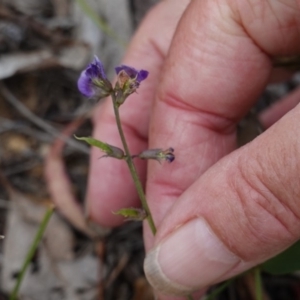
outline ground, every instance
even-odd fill
[[[0,1],[0,92],[0,234],[5,234],[5,239],[0,242],[1,298],[6,299],[14,286],[26,254],[31,244],[46,207],[53,202],[58,206],[42,241],[30,265],[20,290],[20,299],[85,299],[126,300],[153,299],[152,291],[144,276],[142,267],[144,255],[141,226],[140,222],[125,222],[123,226],[109,232],[87,222],[83,210],[88,170],[89,148],[72,137],[74,133],[80,136],[91,135],[92,125],[89,118],[95,102],[87,102],[78,92],[76,82],[80,72],[95,53],[100,54],[111,78],[113,67],[119,63],[126,47],[122,41],[128,41],[145,13],[156,1],[91,0],[87,1],[25,0]],[[257,113],[296,87],[300,81],[299,75],[282,84],[269,86],[250,115],[240,124],[239,139],[243,144],[261,132],[256,117]],[[265,299],[282,300],[300,298],[299,279],[296,275],[277,277],[264,275]],[[254,299],[253,278],[252,274],[239,278],[215,299]]]

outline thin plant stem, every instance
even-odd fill
[[[103,19],[90,7],[86,1],[87,0],[76,0],[78,4],[79,4],[81,8],[90,19],[106,34],[112,38],[120,45],[123,47],[126,47],[126,42],[124,41],[118,36],[117,35],[107,23],[104,19]]]
[[[18,277],[14,288],[10,295],[9,300],[13,300],[17,299],[17,296],[22,282],[25,275],[27,269],[30,264],[35,253],[42,238],[47,226],[50,219],[52,215],[54,210],[54,206],[50,205],[47,209],[45,213],[42,221],[40,224],[37,232],[33,242],[27,254],[20,272],[18,275]]]
[[[231,278],[233,279],[228,280],[221,285],[213,291],[207,296],[203,299],[206,300],[211,300],[215,299],[215,297],[219,294],[233,282],[235,278]]]
[[[256,267],[254,270],[255,289],[256,300],[261,300],[263,299],[262,286],[261,271],[259,267]]]
[[[115,99],[115,97],[112,93],[113,105],[114,111],[117,125],[121,140],[125,151],[126,157],[126,161],[127,163],[132,177],[138,194],[142,204],[142,206],[145,211],[147,215],[147,220],[150,228],[154,236],[156,233],[156,227],[153,220],[151,212],[148,205],[142,185],[137,172],[131,156],[123,130],[120,118],[119,109],[117,105]]]
[[[125,151],[126,157],[126,161],[128,165],[131,174],[137,191],[141,201],[143,209],[146,211],[148,224],[154,236],[156,233],[156,227],[154,222],[152,216],[150,209],[148,205],[146,197],[140,180],[134,164],[132,158],[123,130],[120,117],[119,110],[114,94],[112,94],[113,104],[114,111],[117,125],[121,140]],[[185,298],[188,300],[193,300],[193,296],[189,295]]]

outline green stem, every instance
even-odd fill
[[[19,274],[14,288],[10,295],[9,300],[13,300],[17,299],[17,296],[22,282],[25,275],[27,269],[30,264],[39,244],[42,238],[48,223],[52,214],[54,210],[54,206],[52,205],[47,208],[47,210],[39,227],[33,242],[28,252],[24,262],[21,270]]]
[[[137,172],[134,164],[132,158],[131,154],[129,150],[123,130],[120,118],[119,109],[116,103],[114,94],[112,95],[114,111],[117,125],[120,136],[125,152],[126,156],[126,160],[131,174],[138,194],[142,204],[143,209],[146,211],[147,216],[147,220],[153,234],[154,236],[156,233],[156,227],[153,220],[151,212],[148,205],[142,185]]]
[[[263,299],[262,288],[261,271],[259,267],[256,267],[254,270],[255,287],[256,300],[261,300]]]
[[[226,288],[235,280],[235,278],[231,278],[233,279],[228,280],[221,285],[213,291],[207,296],[203,299],[206,300],[212,300]]]
[[[119,107],[116,102],[115,96],[112,93],[113,104],[116,121],[121,140],[125,151],[126,156],[126,160],[131,174],[137,191],[141,201],[143,208],[146,212],[147,216],[147,220],[153,234],[154,236],[156,233],[156,227],[153,220],[152,215],[147,202],[143,188],[134,164],[132,158],[132,156],[129,150],[122,126],[119,111]],[[187,295],[187,300],[193,300],[193,297],[191,295]]]

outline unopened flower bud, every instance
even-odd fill
[[[100,149],[105,153],[107,154],[102,157],[113,157],[119,159],[124,159],[125,157],[124,152],[123,150],[119,148],[108,144],[101,141],[95,139],[91,137],[74,137],[78,140],[82,140],[89,144],[89,145],[94,146]]]
[[[149,149],[142,152],[138,155],[134,155],[133,158],[138,157],[142,159],[152,159],[156,160],[160,162],[163,160],[165,160],[169,162],[170,163],[175,159],[174,150],[172,147],[169,148],[165,150],[161,149]]]
[[[145,210],[138,208],[124,208],[119,210],[116,212],[112,212],[116,215],[120,215],[126,218],[127,221],[131,221],[129,220],[136,221],[144,221],[142,220],[146,219],[147,215],[145,211]]]
[[[116,101],[118,105],[121,105],[125,101],[127,97],[136,91],[142,81],[146,79],[148,76],[148,71],[144,70],[139,71],[131,67],[125,65],[121,65],[121,66],[115,68],[117,75],[117,82],[115,87],[116,97]]]

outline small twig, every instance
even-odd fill
[[[2,118],[0,116],[0,134],[9,131],[17,131],[32,137],[43,142],[50,143],[54,140],[54,136],[39,130],[27,126],[27,123],[18,122],[12,121],[8,119]]]
[[[66,171],[62,155],[65,144],[64,140],[57,139],[53,144],[49,152],[46,157],[44,171],[48,189],[53,201],[56,205],[57,209],[69,220],[72,225],[83,232],[90,237],[95,237],[95,233],[88,225],[81,207],[74,196],[71,183]],[[72,135],[77,128],[81,125],[84,119],[78,119],[69,124],[63,131],[65,137]]]
[[[218,287],[208,295],[203,299],[205,300],[212,300],[226,288],[235,280],[235,278],[231,278],[233,279],[228,280]]]
[[[293,70],[299,70],[300,68],[300,57],[299,55],[296,55],[292,56],[287,56],[277,57],[273,59],[273,66],[276,68],[285,68]]]
[[[17,296],[23,279],[25,275],[27,269],[30,264],[35,253],[41,240],[46,229],[48,223],[52,215],[54,210],[54,206],[52,205],[50,206],[49,206],[39,227],[33,242],[29,250],[25,259],[21,270],[19,274],[17,279],[16,284],[9,298],[11,300],[13,300],[17,299]]]
[[[106,290],[116,279],[120,274],[126,266],[128,263],[130,257],[128,253],[124,253],[118,262],[118,263],[116,266],[109,275],[109,276],[105,283],[104,282]]]
[[[40,157],[36,157],[32,160],[23,162],[24,163],[20,163],[15,166],[10,168],[6,171],[3,171],[4,175],[6,176],[10,176],[21,173],[25,172],[32,169],[36,166],[42,163]]]
[[[0,134],[9,131],[14,130],[34,138],[42,142],[48,143],[52,143],[56,138],[56,136],[50,135],[50,134],[43,131],[32,128],[23,123],[17,122],[16,122],[3,118],[0,117]],[[72,147],[65,149],[64,155],[66,156],[74,152],[74,150],[78,150]],[[78,118],[80,117],[79,115]],[[86,154],[88,153],[83,153]]]
[[[4,82],[0,82],[0,92],[7,101],[12,105],[25,117],[33,123],[40,128],[44,130],[53,136],[58,138],[64,141],[70,146],[84,153],[88,154],[90,153],[89,148],[74,140],[69,138],[68,136],[62,134],[56,129],[52,126],[47,123],[33,113],[14,96],[3,83]]]
[[[259,267],[256,267],[254,270],[255,289],[255,295],[256,300],[263,300],[262,283],[261,275],[261,271]]]

